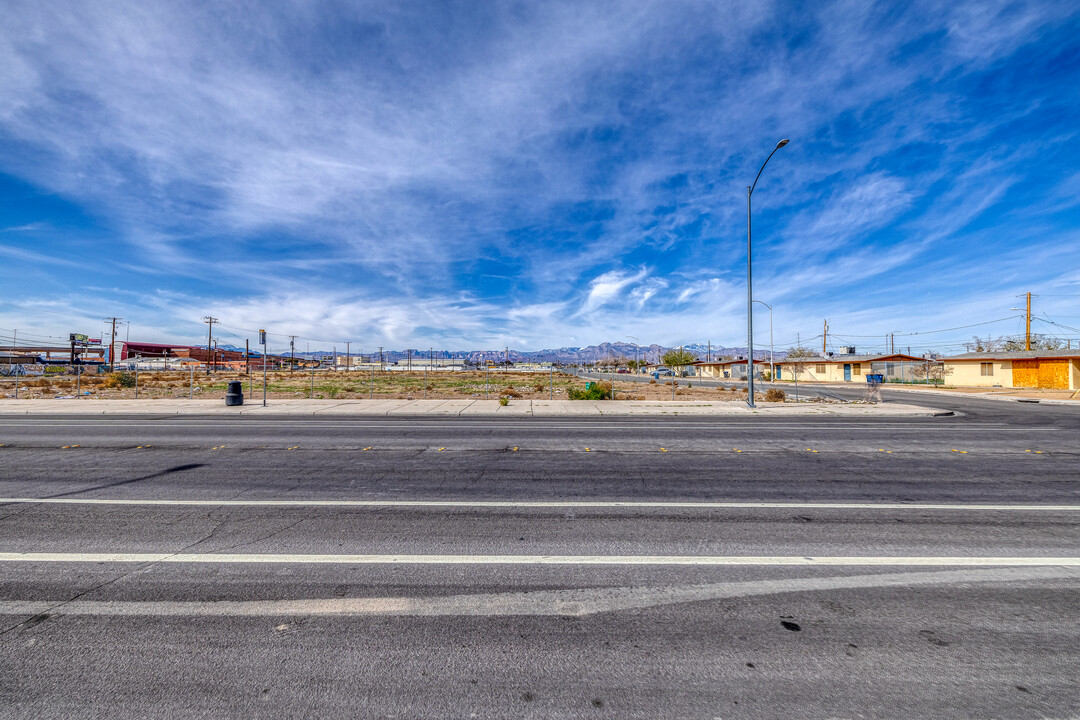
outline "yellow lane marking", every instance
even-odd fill
[[[370,447],[363,448],[362,452],[363,451],[368,451],[373,449],[373,446],[368,446]]]
[[[517,452],[519,448],[516,446],[512,448],[512,451]]]
[[[585,450],[585,452],[589,452],[591,451],[590,448],[586,447]]]

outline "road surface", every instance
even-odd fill
[[[1076,622],[1080,584],[1080,413],[1069,407],[948,398],[959,416],[896,419],[788,418],[361,419],[349,418],[0,418],[0,714],[4,717],[378,717],[952,718],[1077,717],[1080,713],[1080,630]]]

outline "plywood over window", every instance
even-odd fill
[[[1042,388],[1065,389],[1069,388],[1069,379],[1068,374],[1069,366],[1068,361],[1064,360],[1046,361],[1047,360],[1039,361],[1038,376],[1038,387]]]
[[[1053,389],[1069,389],[1069,365],[1067,360],[1025,360],[1012,360],[1013,382],[1013,387],[1033,387]]]
[[[1035,360],[1012,360],[1012,367],[1013,387],[1038,387],[1038,373],[1039,361]]]

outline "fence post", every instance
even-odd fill
[[[427,378],[427,373],[428,369],[425,365],[424,374],[424,397],[426,400],[428,396],[427,393],[427,387],[428,383]]]
[[[136,359],[135,364],[135,394],[134,392],[135,399],[138,399],[138,359]]]
[[[81,391],[81,366],[76,366],[77,383],[77,387],[76,398],[79,398]]]
[[[310,386],[309,399],[313,399],[314,387],[315,367],[312,365]]]
[[[190,376],[189,399],[193,399],[193,385],[194,369],[194,365],[189,365]]]
[[[372,364],[371,371],[371,380],[369,390],[369,399],[373,399],[373,394],[375,377],[375,373],[374,364]]]
[[[553,366],[549,368],[549,400],[553,400]]]

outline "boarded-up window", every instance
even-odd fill
[[[1038,387],[1042,388],[1063,389],[1068,389],[1068,361],[1051,361],[1043,360],[1039,362],[1038,375]]]
[[[1014,387],[1038,387],[1038,374],[1039,364],[1037,360],[1022,360],[1018,359],[1012,361],[1012,374]]]
[[[816,364],[815,368],[815,372],[822,375],[826,373],[826,364]]]
[[[861,363],[854,363],[852,366],[852,371],[854,375],[861,375]]]
[[[994,376],[994,367],[992,362],[985,362],[980,364],[980,376]]]

